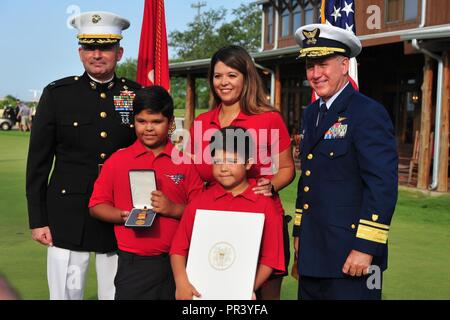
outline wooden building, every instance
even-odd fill
[[[422,189],[431,189],[446,192],[449,188],[449,168],[450,84],[450,1],[444,0],[355,0],[356,30],[364,49],[358,58],[359,87],[360,91],[385,105],[393,121],[400,155],[403,161],[401,169],[405,170],[408,182]],[[310,102],[311,90],[306,79],[304,64],[296,60],[299,49],[294,40],[295,29],[305,24],[320,22],[320,0],[260,0],[262,16],[262,34],[260,51],[252,54],[270,93],[272,102],[282,113],[291,133],[295,133],[299,127],[303,111]],[[170,64],[171,76],[186,77],[186,127],[191,126],[195,113],[195,78],[206,78],[209,59]]]

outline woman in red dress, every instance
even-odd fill
[[[249,173],[249,178],[257,179],[257,185],[254,189],[255,193],[273,197],[282,216],[284,213],[278,192],[291,183],[295,176],[294,162],[292,156],[290,136],[280,113],[267,102],[267,97],[263,84],[252,59],[245,49],[238,46],[227,46],[217,51],[212,57],[209,72],[209,82],[213,101],[211,110],[197,117],[191,129],[187,152],[193,154],[194,162],[202,178],[209,186],[215,183],[212,173],[211,159],[209,149],[209,140],[216,130],[233,125],[245,128],[252,133],[253,139],[256,145],[254,164]],[[267,300],[276,300],[280,298],[280,294],[282,279],[287,273],[279,274],[274,274],[261,289],[259,293],[260,298]],[[289,262],[289,237],[287,231],[287,222],[284,226],[285,242],[285,261]]]

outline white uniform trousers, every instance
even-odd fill
[[[86,281],[86,275],[88,271],[89,265],[90,252],[80,252],[54,247],[48,247],[47,266],[47,273],[50,296],[50,300],[82,300]],[[95,253],[96,263],[95,261],[98,290],[98,300],[114,300],[115,292],[114,280],[117,270],[117,266],[118,258],[116,253],[111,253],[103,254]]]

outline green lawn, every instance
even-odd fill
[[[384,277],[384,299],[450,299],[450,195],[427,197],[420,193],[401,189],[397,209],[392,223],[390,235],[390,251],[389,268]],[[25,196],[25,175],[26,157],[29,135],[14,131],[0,133],[0,205],[1,209],[0,238],[0,273],[4,274],[25,299],[48,299],[48,292],[46,280],[46,249],[31,240],[27,219]],[[281,192],[286,212],[293,212],[296,192],[296,183]],[[295,280],[290,277],[284,279],[282,299],[295,299],[297,288]],[[95,272],[91,267],[85,298],[96,299]]]

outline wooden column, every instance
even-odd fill
[[[196,90],[195,81],[195,76],[191,74],[188,74],[186,80],[186,93],[185,108],[184,129],[189,130],[193,124],[193,123],[195,116],[195,103],[196,99],[195,94]]]
[[[426,190],[430,182],[430,167],[431,165],[430,150],[434,145],[430,144],[430,139],[432,108],[433,80],[433,69],[434,65],[433,61],[430,57],[426,56],[423,74],[422,95],[421,120],[420,129],[419,154],[418,167],[418,177],[417,188]]]
[[[440,150],[439,169],[438,186],[437,191],[442,192],[448,192],[448,176],[449,154],[449,135],[450,119],[449,115],[450,111],[450,52],[446,52],[443,54],[444,66],[443,93],[442,100],[441,126],[440,131]]]
[[[281,112],[282,112],[282,105],[281,101],[282,101],[281,82],[281,74],[280,67],[278,64],[275,69],[275,103],[274,107]]]

